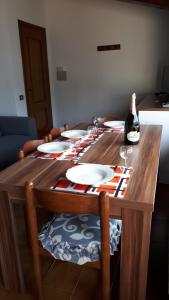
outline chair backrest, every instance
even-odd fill
[[[111,116],[99,117],[97,117],[97,121],[100,125],[101,124],[105,122],[110,121],[122,120],[124,119],[120,116],[112,115]]]
[[[58,128],[52,128],[48,136],[48,138],[49,142],[53,140],[54,139],[55,139],[64,131],[68,130],[68,125],[66,124],[63,125],[65,126]]]
[[[38,231],[36,208],[38,206],[44,207],[49,210],[57,212],[79,214],[81,213],[88,214],[100,215],[101,237],[101,270],[102,284],[105,286],[104,291],[102,291],[102,299],[109,300],[110,292],[110,252],[109,213],[109,197],[106,192],[101,192],[99,196],[95,195],[84,195],[80,194],[59,192],[48,190],[33,189],[33,182],[27,182],[26,185],[26,205],[28,222],[34,266],[35,270],[35,278],[37,281],[37,299],[43,299],[42,291],[41,278],[41,271],[39,255],[39,250],[38,243],[37,239]]]
[[[30,140],[26,142],[25,143],[23,146],[23,148],[18,151],[18,159],[20,160],[22,159],[29,154],[37,149],[38,146],[44,143],[48,142],[48,138],[46,136],[44,139],[38,140]]]

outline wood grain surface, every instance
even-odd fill
[[[153,210],[157,176],[158,169],[160,145],[162,126],[152,125],[141,126],[141,135],[140,144],[133,146],[133,151],[128,160],[128,165],[133,168],[133,174],[131,177],[125,198],[125,200],[116,199],[112,200],[118,205],[119,202],[121,207],[127,207],[132,208]],[[0,189],[2,190],[6,189],[8,192],[13,191],[23,192],[25,182],[33,178],[37,180],[38,187],[44,188],[49,186],[62,175],[64,175],[66,171],[73,163],[69,161],[62,161],[34,158],[26,158],[21,161],[17,162],[0,173]],[[122,133],[112,132],[114,133],[105,133],[101,139],[86,152],[84,156],[80,159],[79,163],[96,163],[110,165],[124,165],[124,161],[119,157],[119,149],[122,144],[123,146],[124,134]],[[87,128],[87,124],[80,124],[82,125],[75,127],[84,129]]]
[[[151,223],[151,217],[154,207],[155,195],[158,169],[162,126],[152,125],[141,126],[141,139],[138,145],[133,146],[133,151],[128,160],[128,165],[133,168],[133,174],[130,179],[127,191],[124,199],[114,198],[110,199],[110,212],[114,217],[123,219],[123,230],[121,240],[122,248],[121,252],[120,291],[120,300],[144,300],[146,292],[147,264],[148,260]],[[25,203],[25,193],[24,186],[26,181],[33,179],[35,187],[44,188],[48,187],[57,180],[60,176],[65,174],[66,170],[73,164],[69,161],[61,161],[36,158],[24,158],[0,173],[0,190],[8,192],[9,199],[12,201]],[[105,133],[101,139],[86,152],[79,162],[82,163],[97,163],[111,165],[123,165],[124,161],[119,156],[119,147],[124,144],[124,133],[114,132],[112,133]],[[1,255],[0,259],[4,261],[8,261],[7,266],[11,262],[15,269],[14,272],[18,273],[18,254],[13,253],[9,255],[5,256],[5,250],[1,249],[4,256]],[[13,284],[10,272],[6,268],[6,276],[7,288],[13,289],[18,286],[18,283]],[[0,233],[0,238],[6,249],[10,246],[10,238],[8,234],[6,239],[3,229]],[[11,221],[9,216],[9,220],[2,224],[3,228],[11,227]],[[75,127],[78,129],[86,129],[88,124],[82,123]],[[20,280],[19,284],[21,290],[24,283]],[[21,276],[19,272],[18,279]]]
[[[153,94],[150,94],[144,97],[144,98],[137,107],[137,110],[140,111],[161,111],[159,112],[164,111],[164,112],[166,111],[168,112],[169,111],[169,107],[162,107],[162,105],[160,99],[157,95]]]

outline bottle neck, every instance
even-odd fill
[[[133,115],[134,115],[138,114],[136,112],[136,102],[134,96],[131,101],[131,111]]]

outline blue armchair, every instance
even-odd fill
[[[20,149],[27,140],[36,139],[37,137],[37,131],[36,124],[34,119],[30,117],[24,117],[4,116],[0,116],[0,170],[1,170],[15,162],[17,159],[17,150]]]

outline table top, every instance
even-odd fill
[[[128,187],[124,199],[113,198],[113,203],[122,207],[127,207],[133,209],[153,211],[156,187],[160,150],[160,145],[162,129],[162,126],[158,125],[143,125],[141,128],[141,138],[139,144],[133,146],[133,151],[128,160],[128,166],[133,167],[133,173],[130,179]],[[62,161],[34,158],[26,158],[17,162],[0,173],[0,191],[7,190],[11,196],[20,198],[24,200],[24,188],[25,182],[33,178],[35,181],[35,186],[41,188],[49,187],[54,182],[65,173],[65,172],[73,163],[69,161]],[[124,161],[119,156],[119,147],[124,144],[124,133],[118,132],[112,132],[110,133],[106,133],[99,139],[97,143],[92,146],[79,161],[81,163],[95,163],[111,165],[124,165]],[[75,127],[78,129],[86,129],[89,124],[82,123]]]
[[[158,96],[154,94],[150,94],[146,96],[145,96],[143,100],[141,101],[137,107],[137,110],[140,111],[158,111],[163,112],[167,111],[167,112],[169,111],[169,107],[162,107],[161,101],[160,100]]]

